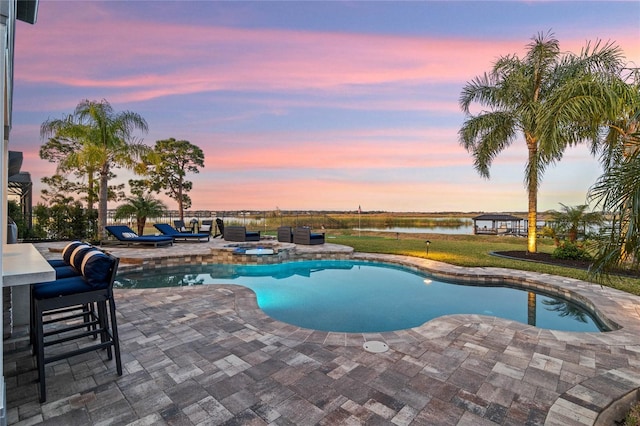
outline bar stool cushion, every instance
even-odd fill
[[[95,288],[105,288],[109,285],[110,271],[113,265],[112,260],[104,253],[98,250],[93,250],[84,254],[80,269],[83,276],[89,285]]]
[[[54,281],[36,284],[33,287],[33,297],[37,299],[46,299],[63,296],[80,293],[87,292],[94,290],[94,287],[88,284],[82,276],[64,278]]]
[[[71,266],[67,265],[66,265],[58,267],[54,267],[54,268],[56,275],[56,280],[64,278],[79,276],[82,275],[76,269]]]
[[[56,268],[67,266],[69,266],[69,264],[63,259],[54,259],[52,260],[47,260],[47,261],[51,267]]]

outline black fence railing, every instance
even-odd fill
[[[232,211],[189,210],[183,214],[185,224],[190,225],[197,223],[199,228],[203,220],[214,220],[218,218],[222,219],[226,225],[241,225],[249,229],[275,233],[279,226],[306,226],[316,229],[338,229],[353,226],[349,221],[340,219],[324,212],[302,211],[258,211],[252,210]],[[60,212],[49,214],[42,214],[33,213],[28,217],[17,217],[13,218],[18,225],[18,239],[22,241],[50,241],[76,239],[85,239],[90,240],[97,237],[97,215],[94,210],[92,218],[84,211]],[[177,209],[165,212],[162,216],[147,218],[146,232],[153,232],[152,224],[157,223],[167,223],[173,226],[173,221],[181,218]],[[115,208],[107,211],[107,225],[125,224],[136,230],[136,216],[123,219],[115,219]],[[30,228],[25,224],[31,224]]]

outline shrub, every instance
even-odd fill
[[[558,259],[573,260],[582,260],[587,261],[592,260],[592,256],[583,248],[573,243],[565,242],[554,250],[551,256]]]

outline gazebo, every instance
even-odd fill
[[[474,228],[474,234],[478,235],[526,235],[526,228],[520,225],[524,219],[507,214],[483,214],[473,218]]]

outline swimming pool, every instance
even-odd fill
[[[608,331],[585,307],[556,296],[503,286],[467,285],[460,283],[440,281],[397,265],[347,260],[318,260],[265,265],[217,264],[163,268],[150,272],[118,274],[115,286],[122,288],[147,288],[220,284],[235,284],[247,287],[256,292],[258,306],[272,318],[301,327],[325,331],[344,332],[379,332],[399,330],[415,327],[440,316],[454,314],[477,314],[494,316],[513,320],[543,328],[567,331]]]

